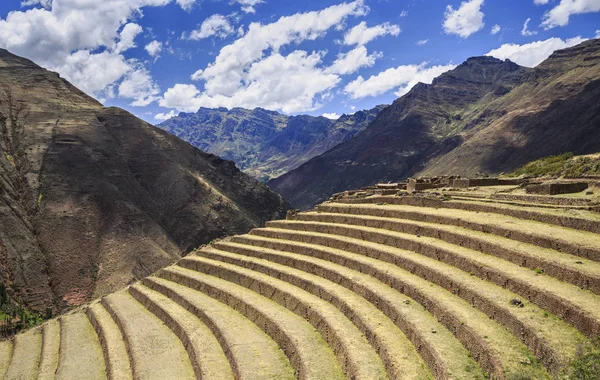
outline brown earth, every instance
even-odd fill
[[[203,152],[119,108],[106,108],[74,87],[59,76],[5,50],[0,50],[0,278],[10,285],[11,297],[34,310],[59,309],[77,305],[120,288],[175,261],[194,248],[225,235],[242,233],[284,215],[288,205],[279,196],[260,183],[239,171],[233,163]]]
[[[408,93],[383,110],[369,127],[352,139],[307,162],[291,172],[272,180],[267,184],[296,207],[307,209],[341,191],[359,188],[379,182],[395,182],[413,175],[435,176],[445,174],[474,176],[478,173],[497,174],[511,171],[535,159],[561,153],[590,154],[600,150],[600,39],[594,39],[571,48],[554,52],[548,59],[533,69],[525,68],[507,60],[503,61],[490,57],[472,57],[456,68],[436,78],[431,85],[418,84]]]

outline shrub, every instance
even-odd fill
[[[600,336],[599,336],[592,340],[592,345],[586,349],[582,349],[578,354],[578,357],[572,361],[570,367],[565,372],[563,378],[565,379],[580,380],[595,380],[600,379]]]

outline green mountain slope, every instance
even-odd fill
[[[337,120],[305,115],[289,116],[259,108],[252,110],[237,108],[230,109],[220,108],[216,109],[200,108],[197,113],[182,113],[158,126],[202,150],[233,161],[245,172],[264,181],[283,174],[297,167],[312,158],[351,138],[368,126],[385,106],[378,106],[370,110],[359,111],[352,115],[344,115]]]

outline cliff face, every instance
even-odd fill
[[[381,112],[372,124],[352,139],[307,162],[298,168],[269,182],[269,186],[281,194],[296,207],[309,208],[325,200],[333,193],[378,182],[402,180],[411,175],[457,174],[471,176],[481,172],[493,174],[514,169],[536,158],[569,151],[579,154],[600,151],[600,104],[597,100],[600,94],[600,40],[591,40],[572,48],[558,51],[536,68],[528,69],[511,62],[488,57],[472,57],[456,68],[435,79],[431,85],[420,84]]]
[[[224,235],[242,233],[271,219],[282,217],[288,207],[281,197],[237,169],[233,163],[203,152],[119,108],[106,108],[53,73],[0,49],[0,274],[4,282],[10,284],[12,296],[34,310],[63,309],[118,289],[171,263],[192,249]]]
[[[201,107],[197,113],[183,113],[160,124],[160,127],[190,143],[200,149],[233,161],[245,172],[264,181],[283,174],[297,167],[308,160],[349,139],[366,128],[384,106],[379,106],[370,110],[360,111],[352,115],[343,115],[339,120],[332,120],[322,117],[315,117],[306,115],[288,116],[259,108],[252,110],[237,108],[229,110],[225,108],[210,109]]]

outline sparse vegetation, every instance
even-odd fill
[[[570,160],[574,156],[573,153],[564,153],[564,154],[547,157],[531,162],[509,174],[509,176],[517,177],[518,176],[536,177],[547,176],[559,176],[566,162]]]
[[[552,156],[540,159],[532,162],[516,170],[508,175],[512,177],[522,176],[531,177],[555,177],[576,178],[590,176],[596,176],[600,175],[600,156],[593,155],[591,156],[574,156],[572,152],[554,156]]]
[[[600,335],[593,340],[591,345],[585,348],[580,347],[577,358],[572,361],[570,366],[563,374],[563,379],[576,380],[595,380],[600,379]]]

